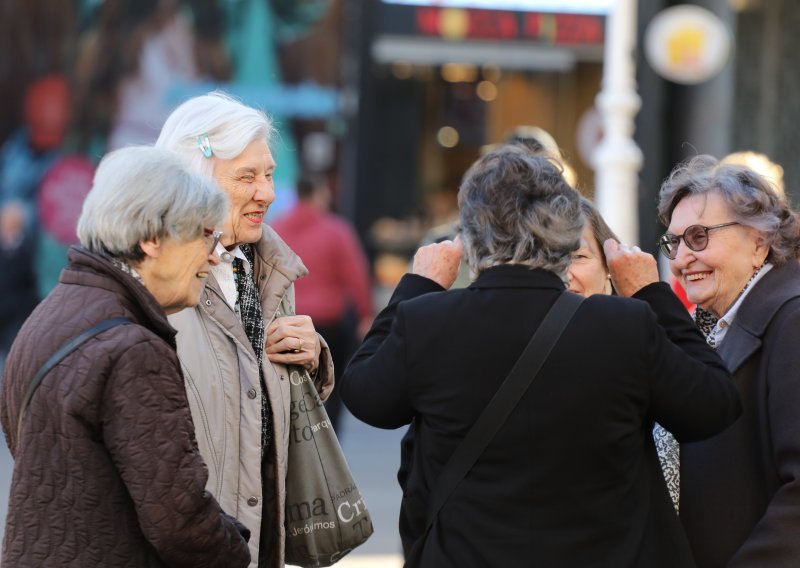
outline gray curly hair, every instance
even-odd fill
[[[580,204],[580,195],[563,179],[560,165],[550,158],[532,155],[518,146],[505,145],[483,156],[466,172],[458,196],[461,221],[461,232],[467,261],[472,272],[476,275],[490,267],[502,264],[521,264],[554,272],[563,279],[571,260],[571,254],[578,249],[585,221]]]
[[[662,223],[668,226],[675,207],[686,197],[717,192],[723,198],[735,220],[760,232],[769,247],[767,261],[777,266],[783,265],[800,254],[800,220],[779,193],[768,180],[751,169],[743,166],[721,162],[709,155],[699,155],[678,165],[662,185],[659,195],[658,214]]]

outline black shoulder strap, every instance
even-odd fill
[[[26,392],[21,404],[18,418],[17,437],[17,441],[19,441],[24,415],[34,393],[42,381],[45,375],[63,359],[75,350],[87,340],[102,332],[115,326],[133,323],[126,318],[117,318],[101,321],[74,338],[64,345],[50,357],[38,371],[31,382]]]
[[[426,529],[421,540],[425,538],[440,510],[460,482],[470,470],[497,433],[537,375],[556,343],[584,298],[576,294],[563,291],[545,317],[507,377],[480,416],[444,467],[434,488],[428,513]]]

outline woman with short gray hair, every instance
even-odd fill
[[[19,332],[6,363],[0,397],[0,422],[15,462],[2,557],[3,566],[79,565],[83,567],[245,567],[248,563],[247,529],[225,513],[204,488],[209,473],[198,451],[175,345],[175,330],[168,324],[167,315],[197,303],[211,266],[220,261],[214,251],[227,201],[210,180],[186,170],[176,156],[151,148],[132,147],[108,154],[100,163],[79,220],[78,233],[83,246],[69,249],[69,263],[55,289],[42,301]]]
[[[539,268],[564,276],[571,261],[571,255],[579,246],[585,218],[581,215],[580,196],[563,179],[561,165],[549,158],[530,154],[514,146],[508,146],[504,152],[494,152],[474,165],[462,183],[458,197],[461,220],[461,231],[466,258],[472,271],[477,275],[485,269],[500,264],[516,264]]]
[[[663,479],[651,432],[652,419],[669,426],[678,439],[698,439],[715,434],[732,422],[741,410],[735,388],[715,353],[696,332],[690,317],[667,285],[659,281],[654,257],[609,240],[605,252],[619,296],[595,295],[584,299],[531,384],[465,476],[453,476],[448,461],[466,451],[463,440],[493,399],[550,308],[567,294],[565,280],[572,253],[578,249],[584,225],[579,196],[563,179],[556,164],[513,147],[503,147],[480,158],[465,175],[459,195],[462,233],[467,259],[477,278],[467,289],[447,290],[456,277],[462,253],[460,239],[429,245],[417,251],[412,274],[405,275],[341,378],[342,399],[357,418],[380,428],[396,428],[415,420],[414,445],[401,508],[400,532],[409,568],[491,566],[692,566],[692,560]],[[435,517],[427,519],[432,503],[443,503]]]
[[[784,199],[764,177],[744,166],[721,163],[710,156],[698,156],[676,167],[662,186],[659,201],[659,216],[668,229],[659,242],[660,248],[691,303],[696,304],[695,319],[709,344],[713,345],[733,375],[746,409],[743,416],[727,431],[706,441],[681,445],[680,515],[699,567],[734,566],[795,566],[800,555],[800,543],[795,536],[800,527],[800,382],[800,267],[797,256],[800,246],[800,223]]]

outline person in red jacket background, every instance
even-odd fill
[[[329,345],[337,378],[341,375],[352,353],[371,325],[373,313],[373,305],[368,262],[352,225],[345,219],[331,212],[331,190],[324,177],[303,173],[297,183],[298,202],[285,216],[272,223],[272,227],[301,258],[309,270],[309,274],[295,282],[297,311],[311,317],[319,334],[325,338]],[[341,402],[335,385],[333,393],[326,403],[326,408],[335,429],[340,433],[339,417],[341,410]]]

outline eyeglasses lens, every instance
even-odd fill
[[[689,248],[694,251],[701,251],[705,249],[708,243],[708,234],[705,229],[705,228],[699,225],[692,225],[684,233],[684,240]]]

